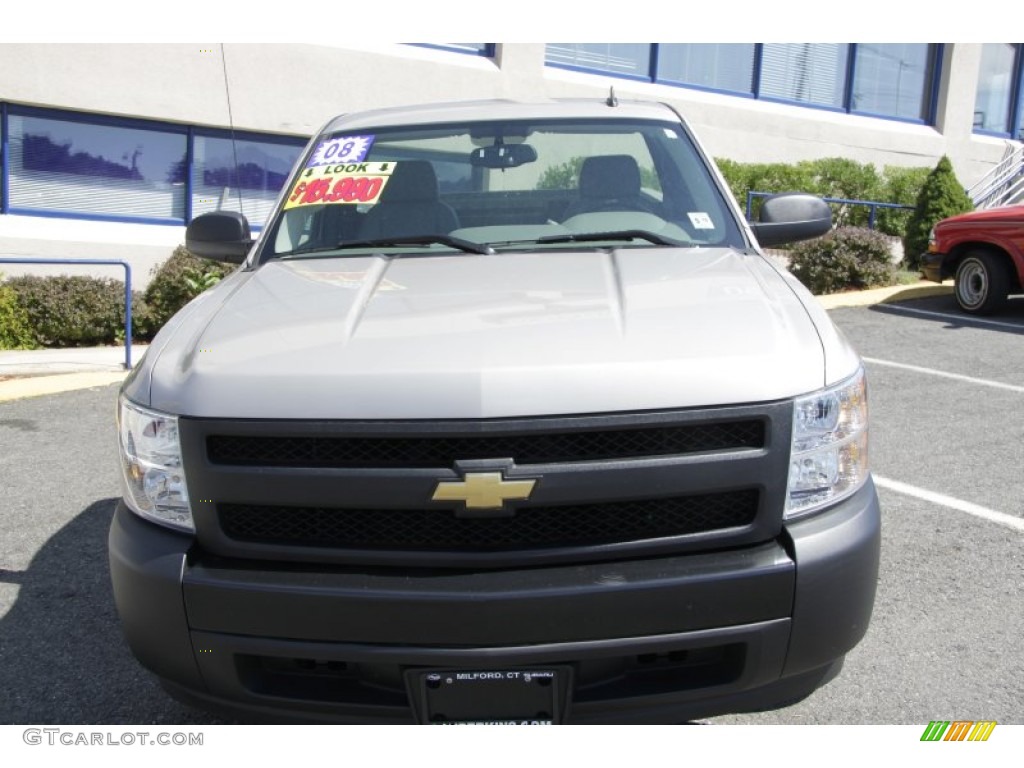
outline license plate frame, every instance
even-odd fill
[[[487,669],[469,668],[420,668],[406,671],[407,686],[417,721],[421,724],[479,724],[536,725],[559,724],[564,721],[573,670],[569,667],[542,665],[534,667]]]

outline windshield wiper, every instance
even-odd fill
[[[335,251],[339,249],[335,246],[312,245],[310,246],[304,246],[287,251],[278,254],[274,254],[273,258],[282,259],[309,254]]]
[[[616,231],[553,235],[541,237],[534,241],[539,244],[567,243],[578,242],[590,242],[610,240],[644,240],[652,244],[670,246],[682,246],[691,244],[678,241],[646,230],[633,229]]]
[[[442,234],[420,235],[344,241],[332,246],[321,245],[301,247],[274,256],[283,259],[311,254],[334,252],[347,249],[396,247],[408,245],[425,245],[438,244],[447,245],[463,252],[487,255],[495,254],[495,250],[488,245]]]
[[[424,235],[405,236],[346,241],[338,244],[337,249],[371,248],[382,247],[395,247],[407,245],[425,245],[438,244],[450,246],[464,252],[485,255],[491,255],[496,252],[489,245],[443,234],[428,234]]]

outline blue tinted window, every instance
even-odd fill
[[[440,49],[473,54],[490,57],[494,55],[494,43],[415,43],[411,45],[416,45],[422,47]]]
[[[1024,140],[1024,61],[1020,61],[1024,58],[1024,53],[1018,51],[1018,68],[1020,73],[1017,90],[1017,108],[1018,118],[1017,122],[1018,126],[1015,138],[1019,140]]]
[[[858,44],[856,48],[856,60],[854,82],[851,97],[851,108],[856,111],[904,118],[925,120],[928,116],[930,88],[933,76],[932,46],[925,44]]]
[[[616,74],[649,77],[651,44],[588,43],[553,43],[546,46],[546,63],[603,71]]]
[[[1003,133],[1009,133],[1013,114],[1017,51],[1018,44],[984,44],[977,86],[974,119],[974,129]]]
[[[9,119],[10,164],[9,168],[10,204],[11,209],[41,209],[125,217],[183,219],[185,198],[183,173],[187,138],[185,132],[165,131],[18,114],[12,110]]]
[[[797,44],[767,44],[763,45],[759,96],[829,107],[842,108],[844,104],[848,49],[847,44],[822,44],[801,43]]]
[[[555,43],[546,46],[546,63],[625,77],[633,77],[686,87],[691,86],[805,105],[914,121],[931,120],[940,46],[926,43],[868,44],[797,43],[793,44],[675,44]]]
[[[752,94],[755,50],[755,44],[661,44],[658,49],[657,73],[659,81],[669,81],[721,90]]]
[[[303,147],[299,142],[287,144],[238,138],[233,144],[231,138],[196,135],[194,139],[192,176],[192,216],[217,210],[240,210],[252,224],[261,225],[269,215],[275,201]]]
[[[492,43],[445,43],[443,46],[487,56],[492,55]]]

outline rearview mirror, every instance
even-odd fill
[[[761,206],[758,223],[750,224],[759,244],[763,247],[785,244],[814,238],[825,234],[831,230],[831,210],[827,204],[818,197],[801,193],[784,193],[766,198]]]
[[[536,150],[529,144],[495,144],[493,145],[479,148],[472,151],[470,156],[471,166],[480,167],[495,169],[500,169],[517,167],[537,160]]]

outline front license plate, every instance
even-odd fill
[[[507,724],[514,725],[533,724],[546,725],[561,722],[570,670],[557,668],[523,668],[507,670],[415,670],[411,672],[410,691],[416,699],[416,708],[421,724]]]

